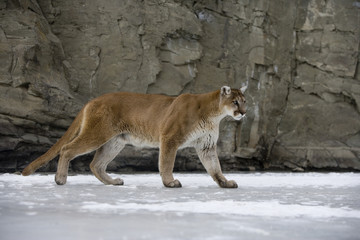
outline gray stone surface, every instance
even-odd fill
[[[321,0],[273,1],[258,0],[252,1],[200,1],[176,0],[115,1],[8,0],[0,2],[0,171],[20,170],[26,164],[47,150],[64,132],[83,105],[89,100],[104,93],[116,91],[129,91],[175,95],[188,92],[197,93],[212,91],[226,84],[237,88],[248,83],[247,101],[249,105],[247,117],[240,124],[226,119],[221,126],[219,153],[224,169],[235,170],[252,168],[284,168],[360,170],[360,123],[359,18],[360,4],[356,1]],[[111,169],[156,169],[156,150],[142,152],[128,147],[113,164]],[[192,150],[180,151],[177,167],[184,170],[198,170],[202,168]],[[73,164],[74,170],[85,170],[89,156]],[[54,169],[53,163],[45,170]]]

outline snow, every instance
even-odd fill
[[[177,189],[170,189],[163,187],[159,174],[110,174],[114,177],[120,177],[125,181],[125,186],[108,186],[101,183],[92,175],[79,175],[69,176],[67,184],[63,186],[55,185],[54,174],[45,175],[37,174],[26,177],[13,174],[0,174],[0,227],[1,239],[47,239],[51,234],[51,239],[203,239],[239,239],[240,234],[242,239],[291,239],[324,239],[357,239],[360,233],[358,227],[360,223],[360,173],[240,173],[224,174],[227,178],[237,181],[239,189],[220,189],[208,174],[192,174],[174,173],[175,177],[181,181],[183,188]]]
[[[104,213],[120,213],[127,210],[138,211],[167,212],[190,213],[216,214],[243,215],[265,217],[286,217],[290,218],[295,217],[331,218],[332,217],[355,218],[360,218],[360,211],[346,208],[333,208],[325,206],[311,206],[292,204],[282,204],[277,201],[255,202],[243,202],[228,200],[223,201],[211,201],[205,202],[199,201],[177,202],[155,203],[123,203],[113,204],[94,202],[84,202],[82,209],[93,212]]]

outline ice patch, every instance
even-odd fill
[[[62,199],[64,197],[62,195],[54,193],[53,196],[58,199]]]
[[[237,229],[242,232],[253,233],[259,235],[265,236],[269,236],[270,234],[269,232],[264,230],[260,228],[256,228],[252,227],[239,225],[240,224],[232,222],[228,222],[226,223],[227,227],[224,229],[231,231],[233,229]]]
[[[35,205],[35,203],[33,202],[29,202],[23,201],[25,202],[21,202],[18,204],[27,206],[31,207]]]
[[[79,196],[84,197],[94,197],[97,195],[90,193],[82,193],[80,194],[79,195]]]
[[[302,205],[311,206],[317,206],[322,204],[322,202],[318,201],[308,201],[307,202],[303,202],[299,203]]]
[[[292,204],[282,204],[277,201],[251,202],[245,202],[228,200],[226,201],[211,201],[205,202],[199,201],[177,202],[153,203],[154,204],[144,203],[129,203],[113,204],[93,202],[83,202],[82,210],[99,213],[120,213],[126,211],[139,211],[162,212],[170,212],[211,214],[232,215],[258,216],[261,217],[278,217],[295,218],[300,217],[323,218],[341,217],[342,218],[360,218],[360,211],[348,208],[333,208],[326,206],[315,206]]]
[[[36,202],[23,201],[18,203],[20,204],[18,205],[21,205],[25,206],[29,209],[37,208],[38,207],[46,205],[42,202],[40,203],[38,202],[34,203]],[[43,199],[42,199],[39,201],[47,201]]]
[[[37,215],[39,213],[35,212],[26,212],[26,215],[31,216]]]

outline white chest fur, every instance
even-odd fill
[[[210,121],[206,121],[200,122],[198,126],[190,133],[188,135],[185,142],[180,148],[193,147],[209,148],[214,146],[217,142],[219,135],[219,124],[221,120],[224,117],[221,116],[214,118]]]
[[[208,129],[204,128],[206,129],[197,129],[189,134],[186,141],[180,146],[180,149],[188,147],[195,147],[200,145],[202,147],[210,147],[217,143],[218,135],[218,128],[212,129]]]

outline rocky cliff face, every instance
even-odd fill
[[[212,91],[226,85],[237,87],[248,84],[247,98],[248,106],[247,118],[240,123],[229,120],[223,121],[218,145],[219,155],[225,170],[246,169],[250,166],[257,168],[303,168],[360,169],[360,80],[359,63],[360,1],[319,0],[275,1],[258,0],[222,1],[157,0],[134,1],[58,0],[9,0],[0,3],[0,169],[6,171],[20,169],[49,148],[64,132],[83,105],[89,100],[104,93],[116,91],[129,91],[175,95],[188,92],[197,93]],[[110,166],[109,170],[157,170],[157,150],[140,150],[128,146]],[[197,170],[202,168],[193,150],[187,149],[178,153],[176,168],[182,170]],[[72,162],[72,169],[84,170],[90,156]],[[52,162],[46,169],[53,169],[56,163]]]

